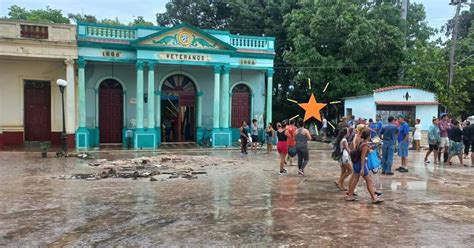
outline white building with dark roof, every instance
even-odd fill
[[[375,121],[375,116],[379,114],[382,116],[382,120],[386,123],[388,116],[404,115],[410,117],[411,120],[420,119],[422,124],[422,130],[428,130],[430,124],[433,117],[438,115],[438,106],[439,104],[434,93],[408,86],[397,85],[399,86],[393,86],[381,88],[374,90],[372,94],[345,98],[344,105],[345,115],[348,116],[353,115],[356,117],[373,118]]]

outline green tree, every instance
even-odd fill
[[[328,81],[331,85],[329,89],[325,94],[320,94],[319,98],[325,101],[337,100],[343,97],[370,93],[374,89],[382,86],[396,83],[398,76],[398,72],[401,67],[404,38],[402,30],[397,26],[400,22],[393,17],[396,13],[396,6],[382,2],[378,4],[372,4],[368,1],[339,1],[323,1],[307,2],[301,9],[292,11],[285,21],[288,33],[292,43],[292,51],[285,56],[291,64],[300,72],[296,80],[300,82],[310,78],[314,81],[313,86],[317,92],[321,92]]]
[[[218,28],[223,28],[227,26],[227,20],[230,14],[228,4],[229,1],[223,0],[171,0],[166,5],[166,12],[156,14],[158,26],[173,26],[183,22],[185,22],[198,27],[207,29]]]
[[[48,6],[44,9],[30,10],[20,7],[16,5],[11,5],[8,10],[9,10],[6,19],[15,20],[23,20],[27,21],[38,22],[57,23],[66,24],[70,23],[69,19],[63,15],[61,10],[56,9],[52,9]]]
[[[120,22],[118,18],[113,19],[105,18],[101,20],[97,23],[111,25],[124,25],[124,24]]]
[[[129,23],[129,26],[154,26],[154,23],[149,21],[146,21],[143,16],[137,16],[133,21]]]
[[[96,23],[98,22],[97,18],[95,16],[91,15],[83,14],[85,15],[79,14],[68,13],[68,18],[72,20],[77,23],[77,22],[81,22]]]

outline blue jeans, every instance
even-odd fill
[[[384,172],[392,172],[391,170],[393,162],[394,152],[394,144],[390,142],[386,142],[384,141],[382,148],[382,168]]]

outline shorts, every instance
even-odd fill
[[[258,142],[258,135],[251,135],[252,140],[254,143]]]
[[[287,141],[278,141],[277,145],[277,149],[278,153],[283,154],[288,154],[288,148]]]
[[[288,155],[291,157],[295,157],[297,153],[296,148],[296,146],[288,146]]]
[[[361,163],[360,161],[353,163],[353,169],[354,173],[360,174],[361,172]],[[364,172],[363,176],[365,177],[369,175],[369,171],[367,165],[367,163],[365,163],[364,166]]]
[[[443,147],[449,146],[449,138],[447,137],[441,137],[441,140],[439,146],[441,148],[445,148]]]
[[[471,141],[471,145],[470,143],[471,148],[471,152],[474,152],[474,142],[472,139]]]
[[[463,152],[464,148],[464,144],[461,142],[459,142],[451,141],[449,148],[449,154],[450,156],[461,155]]]
[[[437,144],[429,144],[429,151],[437,151],[439,148]]]
[[[272,144],[273,143],[273,139],[272,136],[266,136],[266,143],[268,144]]]
[[[340,162],[341,162],[341,166],[345,164],[351,163],[350,162],[350,156],[348,152],[346,152],[348,151],[344,149],[344,150],[341,157]]]
[[[404,158],[408,157],[408,148],[409,142],[407,141],[400,141],[398,145],[398,153],[399,157],[406,157]]]

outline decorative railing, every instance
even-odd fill
[[[23,38],[45,39],[47,39],[49,38],[48,31],[48,27],[46,26],[33,25],[29,25],[21,24],[20,27],[21,31],[20,32],[20,37]]]
[[[86,26],[86,36],[97,38],[111,39],[128,40],[133,40],[137,38],[136,30],[135,29],[123,28],[116,27],[94,26]]]
[[[271,40],[266,37],[254,37],[246,36],[232,35],[230,39],[230,44],[235,47],[237,48],[254,49],[269,49],[273,48],[269,45],[274,41],[272,40]]]

